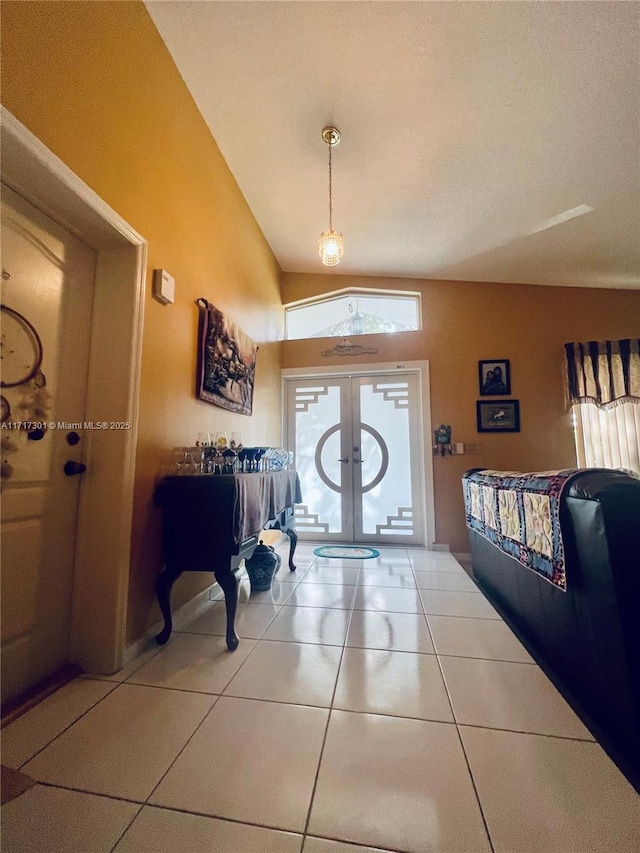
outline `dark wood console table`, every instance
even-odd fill
[[[200,474],[168,476],[158,486],[154,499],[162,510],[162,529],[165,566],[156,583],[156,593],[165,624],[163,629],[156,637],[158,644],[166,644],[172,631],[170,596],[172,585],[184,571],[212,571],[224,593],[227,619],[226,636],[227,647],[232,652],[239,644],[234,625],[237,602],[237,580],[234,573],[243,558],[250,556],[258,543],[258,535],[264,529],[279,528],[290,538],[289,569],[295,571],[293,556],[297,542],[294,524],[294,504],[302,501],[298,475],[294,470],[227,475]]]

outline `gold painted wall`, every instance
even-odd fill
[[[453,552],[468,552],[468,542],[463,512],[461,474],[469,467],[530,471],[572,467],[577,463],[570,421],[565,405],[563,376],[564,342],[637,336],[640,313],[640,291],[570,288],[523,285],[374,278],[284,273],[282,291],[284,304],[346,287],[374,287],[422,292],[423,329],[419,332],[357,337],[358,342],[379,348],[377,355],[360,357],[360,361],[374,362],[422,360],[430,361],[431,419],[434,430],[440,423],[451,424],[453,441],[476,445],[478,453],[434,458],[436,542],[449,544]],[[520,400],[521,433],[481,434],[476,431],[476,402],[478,398],[478,360],[509,358],[511,371],[511,398]],[[331,346],[328,339],[283,342],[283,368],[357,363],[357,358],[321,357],[321,351]]]
[[[283,321],[279,287],[281,271],[142,2],[15,2],[2,2],[2,104],[147,240],[149,248],[143,346],[140,409],[127,639],[136,640],[158,616],[152,586],[161,566],[159,517],[150,500],[161,463],[171,460],[171,447],[194,443],[197,432],[223,428],[243,431],[246,443],[280,443],[280,343]],[[253,417],[234,415],[194,398],[197,316],[194,299],[204,296],[235,320],[260,345]],[[165,307],[151,297],[151,270],[165,267],[176,279],[176,304]],[[211,581],[209,576],[183,575],[174,588],[173,603],[176,608]]]

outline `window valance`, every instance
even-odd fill
[[[606,409],[625,402],[640,403],[640,338],[614,341],[591,341],[584,343],[565,343],[568,391],[571,404],[584,403],[595,403],[598,407]]]

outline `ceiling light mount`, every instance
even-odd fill
[[[340,142],[340,133],[338,129],[332,126],[326,126],[322,132],[322,138],[329,148],[328,166],[329,180],[329,230],[322,233],[318,241],[319,253],[323,265],[330,267],[337,266],[343,254],[344,242],[342,234],[333,230],[332,211],[333,206],[332,189],[332,148]]]
[[[339,131],[336,127],[328,126],[323,129],[322,134],[322,138],[325,143],[331,146],[334,146],[339,144],[341,136]]]

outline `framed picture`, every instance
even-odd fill
[[[504,359],[500,360],[485,360],[479,361],[479,392],[480,396],[507,395],[511,394],[510,381],[510,373],[509,360]]]
[[[201,298],[196,301],[200,309],[199,334],[199,346],[196,385],[196,394],[200,399],[234,412],[247,415],[252,415],[252,407],[257,353],[258,347],[237,325],[205,299]]]
[[[520,432],[519,400],[493,400],[491,401],[477,401],[477,432]]]

